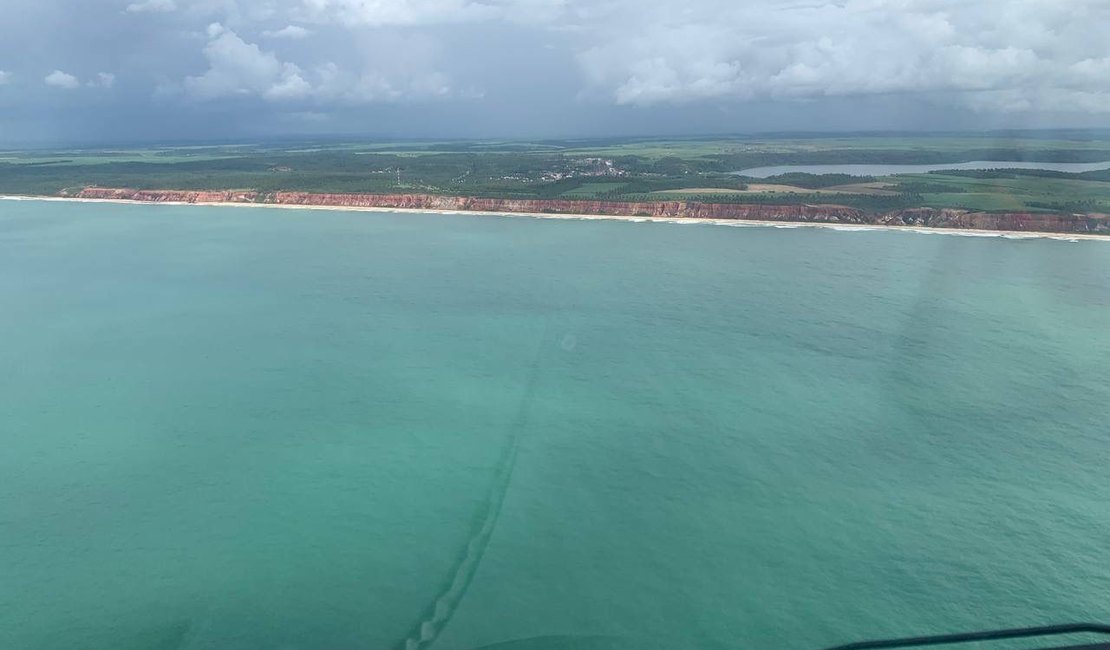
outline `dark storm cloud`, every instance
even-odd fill
[[[1110,46],[1102,33],[1110,20],[1108,0],[974,2],[942,0],[852,0],[837,3],[780,1],[684,0],[93,0],[7,0],[0,33],[0,140],[229,137],[289,133],[359,133],[406,136],[556,135],[860,128],[962,128],[978,126],[1084,126],[1102,123],[1110,110]]]

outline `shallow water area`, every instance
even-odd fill
[[[649,223],[404,213],[12,201],[0,209],[0,498],[0,648],[98,649],[397,648],[431,620],[421,647],[464,650],[511,642],[508,648],[818,648],[855,639],[1080,620],[1110,620],[1110,571],[1103,560],[1110,526],[1106,425],[1110,418],[1110,248],[1103,242],[1001,236],[941,237],[863,228]]]

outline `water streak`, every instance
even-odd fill
[[[424,650],[432,645],[449,622],[473,580],[483,559],[509,489],[519,451],[521,436],[526,426],[540,366],[540,355],[547,335],[546,327],[540,339],[540,347],[529,371],[529,375],[517,412],[510,425],[510,431],[495,472],[489,494],[475,521],[474,530],[464,547],[442,591],[423,612],[404,640],[394,646],[399,650]]]

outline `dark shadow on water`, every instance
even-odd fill
[[[662,644],[656,643],[642,639],[635,639],[624,637],[593,635],[553,635],[532,637],[502,642],[476,647],[469,650],[634,650],[650,650],[654,648],[662,648]]]
[[[172,623],[139,627],[121,626],[125,629],[116,628],[96,631],[90,630],[82,634],[84,638],[79,645],[75,645],[70,635],[74,630],[66,630],[67,636],[66,641],[42,639],[42,644],[35,643],[34,648],[65,650],[185,650],[192,639],[193,622],[181,621]]]

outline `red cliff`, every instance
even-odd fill
[[[127,200],[146,202],[212,203],[243,202],[255,202],[259,196],[259,192],[238,190],[222,191],[169,190],[138,190],[122,188],[110,188],[88,187],[79,192],[74,196],[81,198]]]
[[[78,198],[191,203],[254,203],[290,205],[532,213],[545,213],[682,218],[697,218],[815,223],[836,223],[1062,233],[1110,233],[1110,216],[1099,214],[1082,215],[1049,213],[990,213],[956,209],[916,208],[874,213],[839,205],[780,205],[670,201],[634,202],[577,200],[488,198],[418,194],[337,194],[286,192],[262,193],[244,190],[219,191],[145,190],[88,187],[75,194]]]

